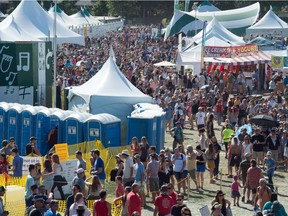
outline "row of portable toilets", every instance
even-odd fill
[[[158,106],[150,104],[138,104],[134,105],[134,111],[127,118],[127,127],[124,132],[121,126],[121,120],[113,115],[105,113],[101,114],[93,115],[89,113],[78,113],[68,110],[63,110],[56,108],[50,108],[39,106],[24,105],[13,103],[0,102],[0,140],[7,139],[14,137],[18,146],[20,155],[25,155],[25,149],[26,145],[29,141],[31,136],[37,137],[37,147],[43,156],[49,151],[47,140],[49,132],[58,126],[58,143],[65,143],[71,145],[87,141],[100,140],[105,147],[115,147],[131,143],[132,137],[137,137],[140,142],[142,136],[146,136],[150,145],[155,145],[158,151],[164,147],[165,131],[165,113]],[[126,143],[121,143],[121,131],[126,134]]]
[[[104,114],[93,115],[88,113],[78,113],[68,110],[63,110],[55,108],[50,108],[39,106],[24,105],[13,103],[8,103],[0,102],[0,140],[7,139],[14,137],[18,146],[19,152],[21,155],[25,155],[25,149],[26,145],[29,141],[31,136],[35,136],[37,139],[37,147],[43,156],[49,151],[49,149],[47,141],[49,132],[58,126],[58,143],[66,143],[70,145],[76,144],[85,141],[101,140],[101,141],[105,147],[109,146],[117,146],[121,145],[121,120],[112,115],[104,113]]]

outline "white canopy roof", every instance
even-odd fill
[[[192,11],[191,10],[190,15],[195,17],[196,14],[197,19],[199,19],[203,21],[211,21],[215,16],[220,23],[228,29],[240,28],[250,26],[255,23],[259,15],[260,7],[260,6],[259,2],[253,4],[246,7],[228,10],[218,11],[209,11],[205,12],[197,11]]]
[[[275,30],[280,30],[287,31],[288,29],[288,24],[282,20],[272,11],[272,6],[269,11],[256,23],[252,26],[247,29],[246,32],[249,33],[258,33],[262,34],[268,32],[266,31],[270,31],[274,33]]]
[[[228,30],[220,23],[217,20],[215,16],[212,21],[206,26],[206,41],[211,38],[215,37],[221,40],[234,45],[241,45],[245,44],[245,43],[242,37],[239,37]],[[191,39],[191,43],[195,43],[198,44],[202,43],[202,40],[203,30],[201,31]]]
[[[108,113],[114,115],[122,120],[125,120],[126,116],[130,114],[132,110],[133,105],[139,102],[143,102],[152,103],[152,98],[146,95],[128,81],[128,80],[119,69],[114,61],[111,55],[102,67],[99,72],[95,75],[83,85],[70,88],[68,97],[69,101],[69,109],[76,109],[82,107],[94,114],[104,113]]]
[[[62,10],[61,10],[59,6],[57,5],[56,11],[57,13],[57,20],[63,23],[66,27],[75,26],[77,25],[76,21],[74,20],[69,16]],[[53,20],[54,18],[55,5],[49,8],[48,13],[52,16]]]
[[[199,6],[198,5],[197,11],[200,12],[207,12],[220,11],[220,9],[215,6],[208,1],[209,0],[204,0],[204,2],[203,0]],[[195,14],[195,11],[194,10],[190,11],[193,13],[194,12]]]
[[[154,66],[157,67],[172,67],[177,66],[175,64],[167,61],[161,61],[163,62],[155,63]]]
[[[49,36],[52,40],[53,36],[53,27],[54,21],[52,17],[40,6],[36,0],[22,0],[15,10],[6,18],[0,23],[0,32],[3,31],[11,32],[9,37],[4,36],[6,35],[1,36],[2,41],[24,41],[20,36],[17,40],[13,37],[11,37],[15,31],[15,26],[14,22],[17,24],[19,31],[25,31],[27,36],[32,35],[30,41],[36,38],[45,41],[49,40]],[[58,21],[56,25],[57,35],[57,44],[66,43],[74,43],[84,45],[84,37],[70,30]]]

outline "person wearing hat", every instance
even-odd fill
[[[216,194],[215,199],[212,200],[211,205],[214,206],[217,202],[221,207],[221,213],[224,215],[226,215],[226,210],[228,207],[229,209],[231,204],[230,201],[224,198],[225,194],[222,190],[217,190]]]
[[[160,194],[161,195],[157,196],[154,202],[154,216],[161,215],[168,215],[171,213],[171,209],[173,205],[173,203],[172,199],[168,194],[168,189],[167,185],[162,185],[161,187]]]
[[[123,178],[123,182],[124,186],[131,186],[133,184],[134,180],[133,174],[134,170],[134,165],[133,160],[130,156],[130,154],[128,150],[126,149],[124,150],[123,150],[121,154],[123,159],[126,161],[124,161]]]
[[[259,186],[257,188],[255,199],[254,205],[254,209],[258,209],[258,205],[259,207],[259,208],[262,212],[263,207],[265,203],[271,200],[271,196],[272,192],[271,188],[267,186],[267,182],[265,178],[261,178],[259,181]]]
[[[181,122],[179,121],[176,122],[176,127],[173,128],[169,131],[170,133],[173,132],[173,139],[174,137],[173,144],[173,149],[175,149],[177,145],[177,144],[182,145],[183,145],[184,140],[184,136],[183,129],[181,126]]]
[[[0,215],[3,215],[4,209],[4,205],[2,197],[4,196],[5,192],[6,191],[4,186],[0,186]]]
[[[81,191],[84,195],[86,197],[88,195],[87,192],[85,185],[85,181],[84,178],[85,174],[85,170],[83,168],[79,168],[75,171],[76,175],[73,179],[71,183],[72,186],[76,185],[76,184],[80,186],[81,187]]]
[[[273,154],[271,151],[269,151],[266,153],[266,157],[264,159],[264,165],[265,165],[267,169],[266,172],[268,177],[268,181],[271,187],[273,187],[273,177],[275,170],[276,165],[276,161],[272,158]]]
[[[44,204],[44,200],[42,196],[43,195],[35,195],[32,200],[34,204],[27,209],[27,215],[30,216],[43,216],[45,211]]]
[[[250,167],[250,162],[251,154],[249,153],[245,153],[245,159],[241,161],[238,172],[238,176],[242,175],[241,176],[242,178],[243,191],[243,195],[241,199],[242,202],[246,202],[245,201],[246,189],[247,191],[247,202],[249,201],[250,193],[250,189],[245,186],[246,184],[247,172]]]
[[[30,155],[35,156],[41,156],[41,155],[38,149],[37,148],[37,138],[35,137],[30,137],[30,141],[26,146],[26,156]]]
[[[100,151],[97,149],[93,149],[92,151],[91,149],[91,154],[92,158],[89,160],[93,161],[93,166],[90,172],[90,174],[94,175],[98,175],[99,178],[102,184],[104,185],[105,183],[106,176],[104,162],[102,158],[100,156]]]

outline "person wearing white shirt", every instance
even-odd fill
[[[133,174],[134,176],[134,166],[132,158],[131,158],[129,153],[127,149],[122,151],[122,156],[124,160],[125,158],[123,173],[123,182],[124,186],[131,186],[134,181]]]
[[[199,130],[201,128],[205,127],[205,114],[206,113],[202,112],[202,107],[200,107],[199,106],[198,111],[196,114],[196,121],[198,129]]]

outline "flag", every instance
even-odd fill
[[[174,0],[174,11],[177,10],[179,10],[179,0]]]
[[[190,0],[185,0],[185,11],[188,12],[190,4]]]

